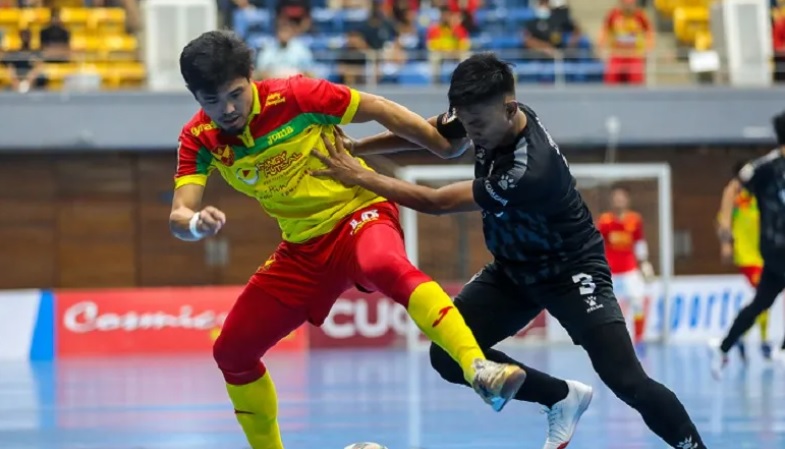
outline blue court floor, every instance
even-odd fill
[[[87,360],[46,363],[0,362],[0,449],[243,449],[247,446],[234,417],[220,377],[208,355],[201,358]],[[374,440],[395,449],[488,449],[503,448],[540,449],[547,422],[536,405],[515,403],[496,415],[468,389],[446,384],[430,369],[426,354],[371,350],[367,351],[323,351],[304,356],[277,355],[266,360],[279,389],[281,423],[287,449],[342,449],[347,443]],[[785,449],[785,367],[765,365],[756,352],[746,370],[735,359],[724,381],[717,383],[710,378],[706,349],[700,346],[649,346],[642,355],[643,363],[652,375],[676,391],[702,431],[709,448]],[[598,380],[581,349],[569,346],[518,348],[510,352],[538,368],[595,385],[595,397],[576,434],[570,449],[642,449],[667,447],[648,431],[637,414],[614,397]]]

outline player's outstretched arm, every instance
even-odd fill
[[[389,131],[385,131],[378,134],[354,141],[350,150],[353,155],[360,156],[387,154],[408,151],[414,151],[423,150],[423,147],[412,142]],[[455,139],[449,140],[451,147],[451,151],[437,155],[445,159],[459,157],[465,153],[471,146],[471,140],[465,137],[460,139]],[[430,125],[436,128],[438,116],[434,116],[426,120]]]
[[[474,199],[472,181],[459,182],[436,189],[410,183],[376,173],[363,167],[356,159],[346,152],[339,136],[335,135],[335,145],[323,134],[322,138],[329,155],[325,155],[316,150],[312,151],[311,155],[321,160],[327,168],[312,173],[313,176],[325,176],[333,178],[347,185],[356,185],[379,194],[391,201],[423,213],[434,215],[480,210]]]
[[[354,150],[356,155],[380,154],[424,148],[436,155],[443,158],[450,158],[459,156],[467,149],[467,138],[460,142],[452,142],[441,135],[436,128],[436,121],[433,117],[430,122],[403,106],[386,98],[367,93],[360,92],[360,99],[357,111],[352,119],[352,123],[362,123],[370,121],[375,121],[388,129],[390,133],[382,133],[360,142]]]

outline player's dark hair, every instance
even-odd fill
[[[785,145],[785,112],[783,112],[773,117],[772,122],[773,122],[773,126],[777,140],[779,146]]]
[[[448,97],[451,107],[467,106],[484,102],[490,99],[508,94],[514,94],[515,82],[511,63],[499,59],[494,53],[485,52],[476,54],[458,64],[452,75],[448,92]]]
[[[626,186],[622,184],[612,184],[610,190],[612,192],[619,190],[617,191],[622,191],[627,194],[629,195],[630,193],[630,189]]]
[[[204,33],[187,44],[182,51],[180,57],[180,70],[187,87],[193,94],[199,91],[215,93],[223,86],[241,77],[249,78],[253,67],[253,51],[238,35],[233,32],[225,30],[218,30]]]

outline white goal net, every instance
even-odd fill
[[[673,235],[670,167],[666,164],[572,164],[570,169],[577,182],[579,190],[595,218],[610,207],[609,198],[612,185],[624,186],[630,193],[631,207],[642,215],[644,222],[644,231],[649,247],[650,258],[658,277],[647,287],[647,340],[663,341],[668,339],[669,307],[664,307],[661,298],[666,297],[673,274]],[[442,283],[451,295],[455,295],[466,281],[492,258],[483,245],[481,216],[477,213],[458,214],[447,216],[428,216],[402,207],[401,220],[406,237],[406,250],[412,262],[426,273]],[[441,165],[399,167],[395,176],[409,182],[437,187],[450,183],[473,178],[474,167],[470,165],[445,166]],[[535,342],[552,343],[570,342],[569,337],[555,321],[544,312],[526,328],[502,344]],[[407,334],[407,350],[418,351],[428,347],[430,343],[411,321]]]

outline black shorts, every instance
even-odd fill
[[[600,325],[625,321],[613,290],[610,272],[604,259],[579,264],[565,274],[551,279],[528,285],[524,285],[514,282],[509,269],[495,262],[488,265],[468,282],[455,299],[455,304],[474,334],[481,347],[491,347],[503,339],[514,335],[545,309],[567,330],[574,343],[580,344],[581,335]]]

